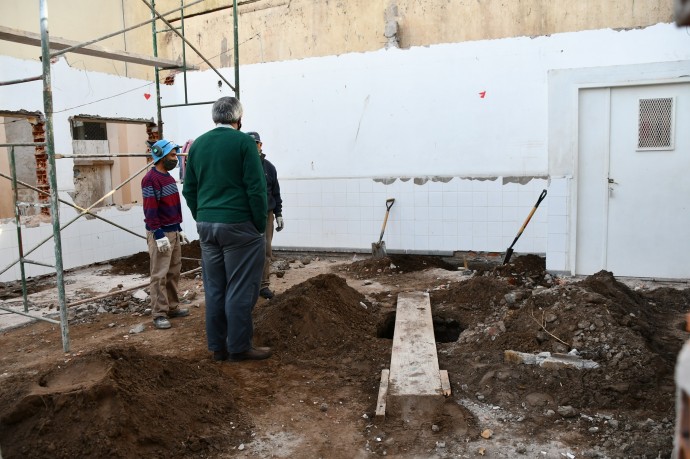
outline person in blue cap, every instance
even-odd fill
[[[142,180],[142,187],[144,218],[147,234],[148,251],[150,256],[150,294],[153,322],[157,329],[171,329],[169,318],[189,316],[189,309],[180,308],[177,289],[181,270],[181,245],[189,243],[188,237],[181,230],[182,214],[180,196],[175,179],[168,173],[178,165],[177,155],[181,146],[167,140],[162,139],[149,145],[154,167],[149,170]]]

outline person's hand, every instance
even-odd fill
[[[184,232],[180,231],[179,234],[179,240],[181,245],[185,245],[190,243],[190,241]]]
[[[171,250],[171,245],[166,235],[162,238],[154,240],[156,241],[157,248],[159,252],[164,253],[165,253]]]
[[[277,227],[276,226],[276,231],[281,231],[284,227],[284,223],[283,218],[282,216],[278,216],[276,219]]]

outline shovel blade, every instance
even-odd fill
[[[380,241],[382,242],[378,242],[372,243],[372,254],[373,258],[382,258],[387,256],[386,249],[385,241]]]

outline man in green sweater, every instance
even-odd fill
[[[221,97],[212,106],[212,118],[217,127],[196,138],[189,152],[184,184],[182,193],[197,225],[202,255],[202,267],[206,306],[206,326],[208,347],[216,361],[262,360],[271,356],[271,349],[253,347],[252,310],[258,298],[265,256],[265,232],[267,221],[267,189],[262,165],[254,139],[240,131],[243,109],[239,100],[233,97]]]

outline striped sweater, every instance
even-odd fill
[[[160,239],[164,237],[164,232],[170,232],[181,231],[182,213],[179,192],[175,180],[170,174],[161,172],[153,167],[144,177],[141,184],[142,188],[144,216],[145,225],[147,230],[154,232],[155,239]]]

